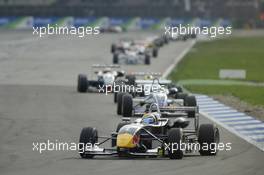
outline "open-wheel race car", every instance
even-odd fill
[[[79,142],[80,144],[79,151],[81,158],[92,158],[95,156],[107,156],[105,155],[124,157],[168,157],[171,159],[182,159],[185,154],[189,153],[198,152],[202,155],[216,155],[217,151],[214,146],[206,147],[209,149],[204,149],[203,145],[216,145],[219,141],[219,130],[214,124],[201,124],[199,127],[199,120],[198,107],[167,107],[159,108],[158,104],[152,103],[147,113],[141,113],[141,117],[132,122],[130,118],[123,118],[121,123],[118,124],[116,131],[111,134],[111,136],[98,136],[98,131],[92,127],[86,127],[82,129]],[[195,112],[197,114],[192,118],[188,118],[187,112],[189,111]],[[111,147],[108,148],[101,146],[111,140]],[[193,123],[193,127],[189,127],[190,123]]]
[[[117,115],[123,115],[123,117],[129,117],[137,115],[137,114],[148,110],[150,104],[157,103],[159,107],[180,106],[197,106],[197,104],[195,96],[186,94],[181,91],[180,87],[173,86],[169,80],[164,80],[155,79],[148,81],[144,80],[144,81],[136,81],[139,85],[143,85],[140,83],[144,82],[143,86],[150,85],[142,91],[134,93],[122,92],[117,93],[116,97],[117,105]],[[196,114],[190,111],[187,115],[194,115]]]
[[[141,64],[150,65],[151,63],[151,56],[143,50],[142,49],[141,47],[134,46],[130,46],[132,47],[126,48],[123,52],[117,51],[113,54],[113,64],[134,64],[132,65]]]
[[[125,72],[121,70],[116,70],[120,68],[120,66],[118,65],[93,65],[92,68],[95,69],[97,69],[93,72],[95,75],[96,76],[92,78],[94,79],[89,80],[86,74],[80,74],[78,75],[77,84],[77,91],[81,93],[84,93],[88,91],[89,90],[94,90],[94,89],[98,92],[99,89],[105,88],[107,87],[112,88],[114,81],[125,76]]]

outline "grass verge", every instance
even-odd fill
[[[183,81],[203,79],[204,80],[219,80],[219,69],[242,69],[246,70],[246,79],[241,81],[250,82],[255,82],[264,83],[264,37],[232,37],[230,38],[222,39],[209,42],[198,42],[190,52],[185,57],[172,72],[169,77],[171,79],[175,81],[183,80]],[[264,87],[239,85],[222,85],[216,84],[204,85],[200,85],[190,83],[184,87],[192,92],[213,95],[233,96],[252,105],[264,107]]]

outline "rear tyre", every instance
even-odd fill
[[[200,125],[198,133],[198,141],[200,145],[201,148],[199,152],[200,152],[200,155],[205,156],[216,155],[218,151],[216,145],[218,145],[220,138],[219,130],[218,129],[215,125],[211,124],[203,124],[201,125]]]
[[[126,125],[131,124],[128,122],[120,122],[117,126],[116,130],[117,134],[121,128]]]
[[[145,55],[145,63],[146,65],[150,65],[150,56],[149,55]]]
[[[126,93],[120,92],[118,93],[117,94],[117,113],[118,115],[122,115],[122,107],[123,101],[122,103],[123,97],[123,95]]]
[[[98,133],[96,129],[91,127],[86,127],[82,129],[80,136],[79,143],[80,143],[79,146],[79,150],[81,151],[85,151],[86,146],[88,143],[93,145],[98,142]],[[95,156],[90,154],[85,154],[84,152],[79,155],[83,158],[92,158]]]
[[[117,103],[117,92],[114,92],[113,96],[114,94],[114,103]]]
[[[118,64],[118,56],[119,55],[115,54],[113,56],[113,64]]]
[[[180,150],[180,145],[183,135],[182,130],[179,128],[173,128],[168,131],[168,137],[167,142],[168,140],[168,145],[170,145],[170,149],[168,151],[168,155],[170,159],[182,159],[183,157],[183,152],[184,151]]]
[[[117,125],[116,132],[117,134],[121,128],[126,125],[130,124],[130,122],[121,122]],[[116,138],[112,138],[112,147],[115,147],[116,145]]]
[[[197,102],[195,96],[191,95],[192,96],[186,96],[184,100],[184,106],[194,107],[197,106]],[[196,111],[195,113],[195,111],[192,111],[188,112],[188,117],[191,118],[195,118]]]
[[[122,112],[123,116],[124,117],[130,117],[132,116],[133,106],[133,99],[132,95],[128,94],[124,94],[126,95],[123,95],[123,100],[122,98],[123,104]]]
[[[183,91],[181,86],[176,86],[177,89],[179,93],[182,93]]]
[[[111,53],[114,53],[116,49],[116,45],[114,44],[112,44],[111,47]]]
[[[154,58],[158,57],[158,50],[159,49],[155,48],[153,50],[152,56],[153,54],[153,57],[156,57]]]
[[[178,93],[177,95],[177,99],[183,99],[185,102],[185,98],[189,95],[185,93]]]
[[[135,81],[136,79],[135,75],[126,75],[127,83],[129,85],[135,85]]]
[[[88,87],[88,80],[86,75],[80,74],[78,75],[77,90],[77,91],[81,93],[85,93],[87,91]]]

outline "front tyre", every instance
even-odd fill
[[[91,127],[86,127],[82,129],[80,136],[79,142],[79,146],[80,156],[83,158],[92,158],[95,156],[90,154],[86,154],[84,153],[86,150],[86,145],[89,144],[93,145],[98,142],[98,133],[96,129]]]
[[[180,148],[181,145],[180,144],[182,140],[183,136],[182,129],[178,128],[173,128],[168,131],[168,137],[167,141],[170,149],[168,151],[168,155],[170,159],[182,159],[183,157],[183,152]]]
[[[88,87],[88,80],[86,75],[80,74],[78,76],[77,87],[77,91],[81,93],[85,93],[87,91]]]

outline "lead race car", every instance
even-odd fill
[[[185,154],[199,151],[201,155],[217,155],[217,150],[215,145],[219,143],[219,132],[217,127],[212,124],[203,124],[199,126],[199,120],[198,107],[179,107],[175,108],[173,107],[159,108],[158,104],[154,103],[150,105],[150,110],[146,113],[141,113],[141,118],[137,118],[133,123],[130,118],[123,118],[121,123],[118,124],[116,131],[111,134],[111,136],[98,136],[98,131],[92,127],[86,127],[82,129],[79,142],[79,153],[82,158],[92,158],[95,156],[104,156],[135,157],[139,156],[148,157],[168,157],[171,159],[182,159]],[[187,116],[187,111],[192,111],[196,113],[193,119],[193,126],[191,129],[189,126],[191,122]],[[112,143],[110,148],[102,147],[107,141],[111,141]],[[214,145],[209,147],[204,148],[204,145]],[[174,117],[176,118],[173,120],[169,118]]]
[[[92,69],[96,69],[93,73],[97,76],[91,80],[88,80],[88,79],[87,75],[83,74],[79,74],[78,76],[77,83],[77,91],[81,93],[84,93],[88,91],[88,90],[92,91],[94,90],[97,92],[103,90],[109,90],[104,88],[111,88],[110,91],[112,90],[112,86],[115,80],[116,82],[117,80],[125,77],[125,71],[119,70],[116,69],[120,69],[120,65],[101,65],[97,64],[92,66]]]

